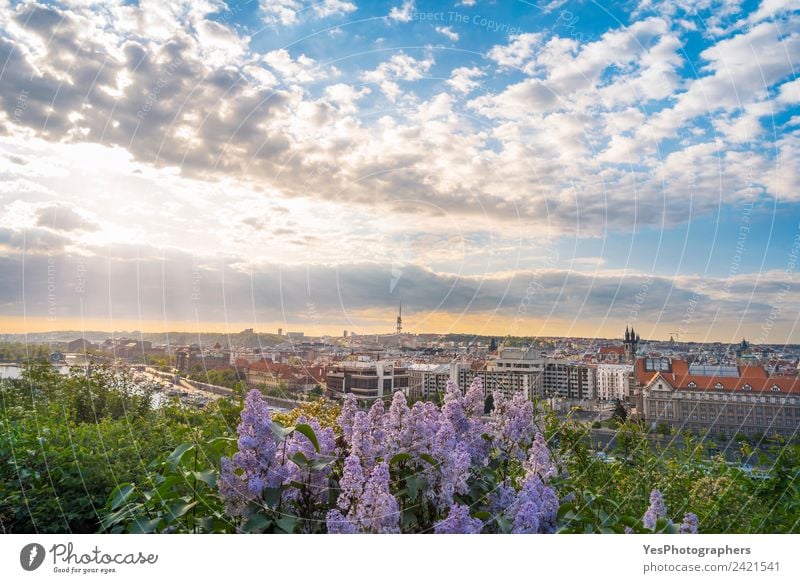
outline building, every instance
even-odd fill
[[[710,433],[731,437],[739,433],[747,435],[766,434],[794,435],[800,425],[800,378],[787,376],[769,376],[762,366],[750,366],[689,364],[683,360],[667,358],[644,358],[637,360],[635,368],[636,386],[636,414],[652,426],[664,424],[677,430],[688,430],[699,434]]]
[[[447,364],[412,364],[407,367],[409,378],[408,395],[413,398],[430,399],[434,399],[439,395],[443,395],[446,389],[446,385],[451,376],[451,365]]]
[[[88,340],[84,338],[80,338],[74,340],[67,343],[66,348],[67,352],[74,353],[84,353],[88,351],[97,349],[97,345]]]
[[[558,397],[574,401],[588,400],[594,396],[595,388],[596,368],[591,365],[566,361],[554,360],[545,363],[538,387],[538,394],[547,397]]]
[[[639,347],[641,341],[639,336],[633,328],[626,327],[625,334],[624,332],[622,346],[602,346],[598,351],[596,359],[598,363],[613,364],[633,364],[636,358],[636,353]]]
[[[246,369],[246,378],[248,385],[259,387],[269,390],[280,390],[290,392],[307,392],[319,387],[324,383],[326,372],[324,367],[319,366],[302,364],[295,366],[273,362],[269,359],[263,359],[247,365],[243,362],[237,363]]]
[[[357,398],[373,400],[379,398],[390,397],[396,390],[401,390],[408,394],[409,386],[409,373],[406,367],[389,361],[354,361],[340,362],[332,365],[326,374],[327,394],[332,398],[342,398],[347,393],[354,393]]]
[[[599,364],[596,368],[595,397],[598,401],[628,400],[632,395],[632,390],[633,382],[632,378],[634,369],[633,365],[623,364]]]

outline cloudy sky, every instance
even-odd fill
[[[401,300],[407,331],[614,337],[628,323],[644,337],[769,342],[798,342],[800,232],[800,14],[795,0],[433,1],[289,0],[234,1],[69,0],[48,4],[0,1],[0,332],[64,329],[301,330],[310,333],[390,331]]]

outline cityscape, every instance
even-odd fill
[[[537,577],[629,581],[701,571],[709,579],[746,571],[756,581],[798,580],[789,535],[800,533],[800,123],[800,5],[790,0],[8,0],[0,3],[0,567],[4,581],[38,570],[43,576],[242,578],[256,575],[347,582],[385,576],[388,542],[432,579],[488,580],[535,572]],[[227,535],[133,537],[128,534]]]

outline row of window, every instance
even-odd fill
[[[717,390],[722,390],[725,388],[723,384],[718,382],[713,386]],[[745,391],[751,391],[753,387],[749,384],[744,384],[741,388]],[[770,390],[773,392],[781,392],[782,389],[777,385],[773,385]],[[693,381],[690,381],[687,386],[692,389],[697,388],[697,384]]]

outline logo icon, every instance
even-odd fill
[[[45,558],[45,550],[43,546],[37,543],[30,543],[23,547],[20,553],[20,563],[23,569],[27,571],[33,571],[40,567]]]

